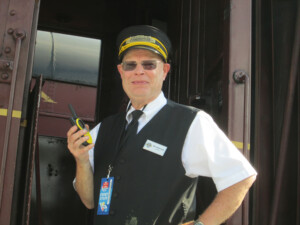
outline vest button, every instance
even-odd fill
[[[111,216],[115,215],[115,211],[113,210],[111,210],[110,213]]]

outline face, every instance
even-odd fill
[[[123,88],[126,93],[130,99],[133,106],[137,109],[152,101],[160,94],[162,87],[163,83],[170,69],[170,65],[163,62],[160,56],[148,50],[140,49],[133,49],[128,51],[124,57],[122,62],[132,67],[136,64],[136,67],[132,70],[127,70],[123,68],[122,64],[118,64],[118,69],[121,76]],[[153,69],[152,65],[156,64],[156,68]]]

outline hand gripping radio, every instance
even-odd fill
[[[84,141],[83,145],[86,146],[93,143],[92,138],[89,132],[86,127],[84,122],[78,117],[74,109],[71,104],[68,104],[70,110],[72,115],[72,117],[70,117],[70,121],[72,125],[76,125],[79,130],[83,130],[83,129],[87,130],[87,133],[83,136],[88,136],[89,138],[85,143]]]

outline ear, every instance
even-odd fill
[[[165,80],[169,71],[170,71],[170,66],[171,68],[170,64],[166,63],[164,63],[163,70],[164,74],[164,78],[163,79]]]
[[[119,64],[118,63],[117,68],[122,79],[123,68],[122,70],[122,66],[123,65]]]

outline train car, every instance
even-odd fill
[[[300,0],[220,0],[100,0],[96,1],[60,0],[1,0],[0,5],[0,215],[0,225],[56,225],[65,224],[82,225],[91,223],[93,211],[85,209],[72,185],[75,174],[75,162],[67,148],[66,133],[70,126],[68,104],[72,104],[78,114],[91,128],[109,115],[124,110],[128,100],[122,90],[120,77],[117,71],[116,36],[120,30],[130,25],[147,24],[155,26],[165,31],[171,39],[173,47],[171,59],[171,70],[162,89],[168,98],[180,103],[197,107],[209,113],[231,140],[250,161],[258,171],[257,180],[239,209],[225,224],[230,225],[300,225],[300,89],[299,70],[300,34]],[[200,177],[197,192],[196,212],[201,213],[216,194],[216,190],[210,178]]]

